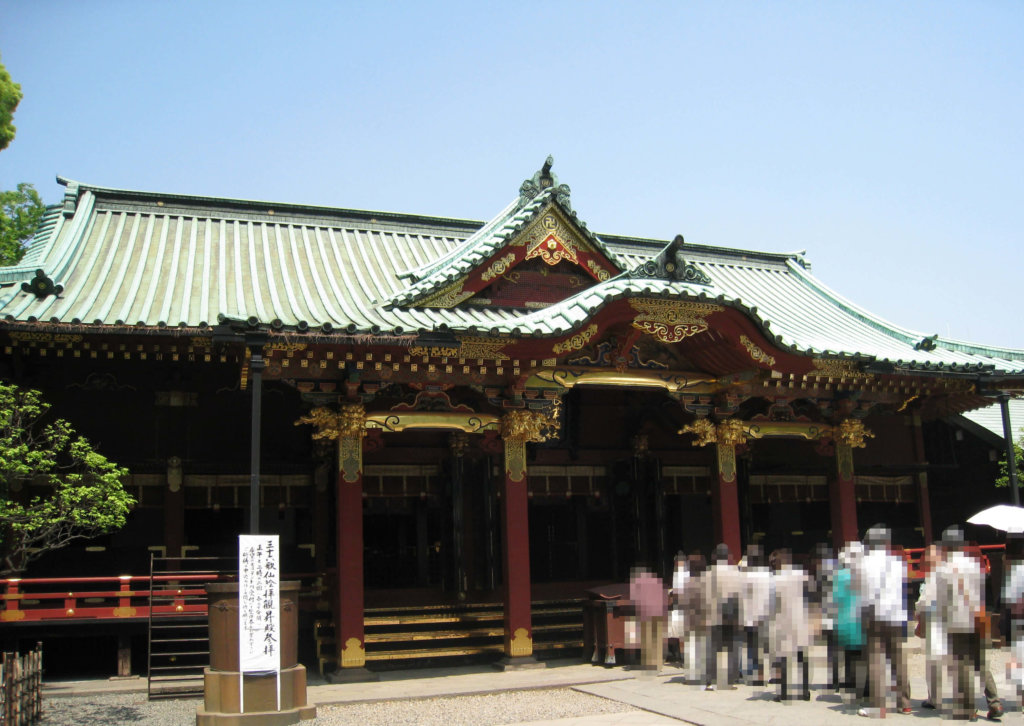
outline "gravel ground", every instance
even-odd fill
[[[149,702],[146,693],[129,693],[63,697],[44,697],[43,705],[44,713],[39,726],[118,726],[130,724],[143,724],[155,726],[183,726],[195,723],[196,708],[201,704],[201,699],[161,700]]]
[[[302,722],[303,726],[498,726],[540,720],[629,711],[631,706],[564,688],[555,689],[508,691],[490,694],[338,705],[319,706],[316,720]],[[154,726],[184,726],[195,723],[195,714],[201,699],[161,700],[149,702],[143,693],[69,697],[49,697],[44,702],[44,716],[39,726],[115,726],[134,724]]]

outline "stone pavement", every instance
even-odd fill
[[[636,678],[575,686],[577,690],[611,699],[643,710],[652,715],[666,716],[681,722],[706,726],[738,726],[742,724],[809,726],[858,723],[857,706],[844,702],[840,695],[825,690],[824,648],[815,648],[812,653],[812,686],[811,701],[793,700],[781,703],[774,702],[777,686],[739,686],[733,690],[705,691],[702,685],[688,682],[684,672],[669,668],[659,676],[639,674]],[[908,668],[914,713],[908,716],[890,711],[885,721],[910,724],[920,719],[941,719],[942,713],[921,710],[920,705],[927,692],[924,674],[924,660],[919,639],[911,638],[908,643]],[[1019,701],[1005,681],[1005,666],[1009,653],[1007,649],[988,651],[989,664],[1003,702],[1005,723],[1022,723]],[[981,722],[987,710],[979,682],[976,687],[978,709]],[[952,701],[951,681],[947,678],[944,685],[947,709]],[[660,724],[665,722],[652,720],[633,722],[643,724]],[[890,700],[890,709],[895,707],[894,695]]]
[[[500,672],[486,666],[474,666],[382,672],[378,682],[329,685],[311,677],[309,701],[321,705],[479,694],[518,689],[570,688],[623,703],[633,709],[620,713],[533,722],[525,726],[659,726],[687,723],[705,726],[737,726],[741,724],[763,724],[791,726],[822,726],[859,723],[854,705],[844,704],[839,695],[824,690],[824,648],[812,650],[812,701],[773,702],[776,686],[760,687],[742,685],[733,690],[705,691],[700,684],[689,683],[682,669],[667,667],[658,675],[619,667],[607,668],[565,660],[548,662],[546,669]],[[921,719],[940,719],[939,713],[919,709],[926,692],[921,640],[911,637],[908,642],[908,663],[914,711],[910,717],[891,712],[886,720],[909,724]],[[146,689],[146,679],[44,684],[44,695],[68,695],[76,693],[112,693]],[[1007,649],[989,650],[988,659],[1007,713],[1003,723],[1023,723],[1018,700],[1005,683],[1005,664],[1009,654]],[[979,685],[977,689],[979,711],[984,722],[985,706]],[[944,684],[947,703],[951,696],[949,678]]]

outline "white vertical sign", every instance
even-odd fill
[[[279,588],[280,580],[278,535],[239,535],[239,669],[241,673],[280,671],[280,645],[281,641]]]

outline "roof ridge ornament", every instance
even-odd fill
[[[69,218],[73,216],[77,208],[80,192],[80,185],[77,181],[62,178],[58,176],[58,182],[64,184],[66,188],[62,203],[62,213],[65,218]]]
[[[631,278],[641,277],[672,280],[698,285],[709,286],[713,284],[711,278],[702,270],[697,267],[691,262],[687,261],[683,249],[685,241],[681,234],[675,237],[656,257],[641,264],[630,273]]]
[[[567,210],[571,211],[570,197],[571,191],[568,185],[560,184],[557,177],[551,170],[553,163],[553,155],[548,155],[541,169],[536,172],[530,179],[524,180],[519,189],[520,198],[517,205],[519,209],[523,208],[539,194],[548,189],[552,189],[555,200]]]
[[[41,299],[51,295],[59,296],[64,290],[63,286],[59,284],[55,285],[52,279],[46,275],[42,269],[36,269],[34,278],[31,281],[22,283],[21,288],[24,292],[34,294],[37,298]]]

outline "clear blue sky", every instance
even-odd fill
[[[31,181],[51,204],[61,197],[55,174],[105,186],[483,219],[497,213],[550,152],[561,181],[572,186],[574,207],[594,232],[670,239],[679,232],[694,243],[774,251],[806,250],[817,277],[870,312],[924,333],[1024,349],[1024,251],[1024,2],[529,2],[502,3],[62,2],[0,0],[0,57],[26,96],[15,116],[18,137],[0,156],[0,188]]]

